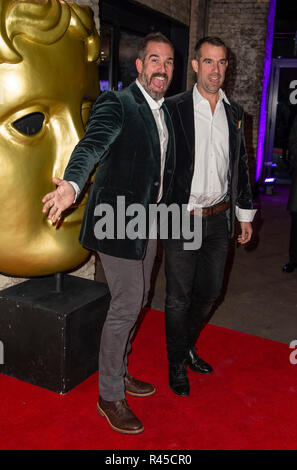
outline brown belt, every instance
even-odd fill
[[[230,207],[230,201],[224,201],[220,203],[209,207],[197,209],[190,211],[190,214],[204,216],[208,216],[213,215],[226,210]]]

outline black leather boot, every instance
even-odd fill
[[[189,365],[190,369],[196,372],[206,374],[210,373],[213,371],[212,367],[199,357],[194,347],[193,347],[189,349],[188,353],[187,364]]]
[[[186,362],[174,364],[169,364],[169,386],[172,391],[176,394],[181,396],[185,396],[189,395],[189,383],[187,375]]]

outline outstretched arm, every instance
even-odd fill
[[[84,136],[76,146],[72,154],[64,174],[63,179],[53,178],[53,182],[57,185],[57,189],[50,193],[46,194],[42,200],[44,204],[43,213],[48,213],[48,219],[51,219],[53,224],[57,222],[62,212],[70,207],[74,202],[76,194],[72,185],[69,181],[74,182],[81,190],[84,186],[91,172],[102,156],[106,152],[117,137],[121,130],[123,119],[122,105],[116,95],[111,92],[104,92],[97,100],[92,110],[88,127]]]

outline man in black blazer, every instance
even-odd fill
[[[55,224],[63,211],[72,205],[78,192],[82,191],[94,167],[98,167],[85,211],[79,239],[84,247],[99,252],[111,295],[111,300],[101,337],[99,360],[99,399],[97,405],[98,412],[106,417],[113,430],[128,434],[135,434],[143,431],[143,425],[127,405],[124,392],[134,396],[148,396],[155,392],[153,385],[134,379],[129,373],[127,367],[127,356],[130,350],[130,340],[140,309],[146,302],[150,284],[150,278],[156,251],[156,239],[149,237],[148,226],[143,236],[129,237],[127,233],[130,218],[126,212],[137,204],[144,208],[147,215],[151,203],[166,202],[172,181],[174,166],[174,137],[172,124],[163,98],[172,78],[174,54],[172,44],[161,33],[152,33],[146,37],[140,47],[136,64],[138,79],[126,89],[120,92],[109,91],[102,94],[94,105],[85,135],[73,151],[62,180],[54,179],[57,189],[45,196],[43,212],[48,212],[48,217]],[[113,217],[113,221],[104,219],[113,226],[106,235],[99,228],[106,215],[106,207]]]
[[[211,373],[213,368],[198,356],[195,347],[201,328],[208,318],[212,306],[220,293],[228,248],[228,237],[233,234],[235,213],[242,228],[237,242],[244,244],[250,240],[252,233],[251,221],[254,215],[248,169],[248,159],[245,148],[243,128],[243,110],[238,104],[228,99],[221,88],[228,64],[226,45],[219,38],[207,37],[197,43],[192,65],[197,77],[197,82],[193,89],[167,99],[166,103],[174,125],[176,144],[176,167],[172,192],[170,202],[185,206],[190,213],[191,222],[194,227],[195,218],[201,217],[201,235],[202,243],[200,249],[184,250],[184,238],[164,240],[166,277],[167,281],[165,310],[167,351],[169,363],[169,385],[173,392],[182,396],[189,395],[189,383],[187,375],[187,364],[193,370],[200,373]]]

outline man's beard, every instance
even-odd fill
[[[206,82],[206,87],[207,87],[209,92],[212,93],[217,93],[221,87],[221,86],[223,83],[222,77],[223,76],[219,75],[214,76],[218,79],[217,83],[215,83],[211,82],[209,75],[208,78],[208,82]]]
[[[153,99],[158,101],[159,100],[164,96],[167,90],[170,83],[168,83],[168,75],[164,73],[156,73],[151,75],[149,79],[145,72],[141,72],[141,79],[143,86],[146,91]],[[166,81],[166,88],[165,88],[161,91],[160,92],[153,90],[150,89],[150,85],[154,77],[164,77]]]

